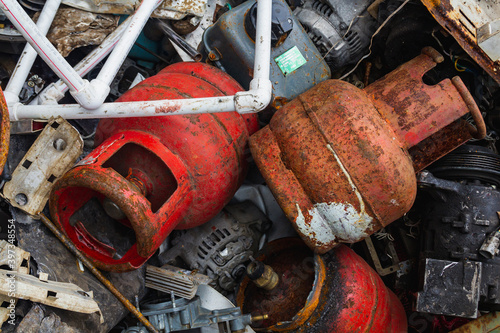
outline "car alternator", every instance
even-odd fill
[[[226,206],[218,215],[204,225],[184,231],[182,235],[175,237],[172,241],[172,248],[160,254],[159,258],[162,264],[172,264],[178,266],[187,266],[187,268],[207,275],[215,281],[213,287],[220,291],[233,291],[239,280],[247,272],[245,263],[249,262],[251,257],[256,253],[259,247],[259,241],[264,233],[271,227],[271,221],[251,202],[247,201],[239,204]]]
[[[356,63],[364,54],[367,50],[371,38],[377,27],[377,21],[366,10],[373,1],[371,0],[342,1],[324,0],[306,0],[302,7],[298,7],[294,10],[294,14],[303,26],[314,43],[327,62],[333,72],[349,64]]]

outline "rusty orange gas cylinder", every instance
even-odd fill
[[[279,278],[277,285],[271,290],[265,290],[252,283],[248,277],[244,279],[237,294],[237,305],[241,307],[243,312],[258,316],[267,315],[267,319],[251,324],[255,330],[270,332],[333,333],[368,332],[390,332],[399,333],[407,331],[406,317],[402,304],[393,292],[386,287],[379,276],[366,262],[347,246],[342,245],[324,255],[314,254],[299,238],[283,238],[269,243],[256,259],[272,268]]]
[[[138,118],[105,119],[100,121],[96,133],[96,148],[56,183],[50,197],[50,211],[55,222],[77,246],[84,253],[101,269],[113,271],[127,271],[141,266],[156,250],[173,229],[183,229],[198,226],[211,219],[226,205],[242,182],[247,168],[246,146],[249,135],[259,129],[255,115],[243,116],[235,112],[225,113]],[[195,63],[179,63],[168,67],[155,76],[144,81],[123,95],[119,102],[231,95],[242,89],[237,82],[221,71],[205,64]],[[93,235],[84,220],[92,213],[79,212],[86,204],[97,200],[103,211],[126,230],[133,230],[136,242],[124,253],[118,253],[113,245],[113,235]]]
[[[415,172],[474,136],[478,138],[485,136],[485,125],[478,108],[460,78],[446,79],[433,86],[429,86],[422,81],[422,76],[444,58],[432,48],[424,48],[423,53],[362,90],[344,81],[329,80],[319,84],[286,105],[275,114],[269,125],[252,136],[250,140],[252,155],[277,200],[305,242],[319,253],[325,253],[341,242],[354,243],[366,237],[402,216],[412,206],[416,193],[416,183]],[[459,118],[470,112],[476,123],[477,129]]]
[[[1,87],[0,88],[0,176],[3,172],[3,170],[6,163],[8,154],[10,137],[10,123],[9,114],[6,102]]]

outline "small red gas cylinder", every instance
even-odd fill
[[[246,147],[249,136],[259,128],[255,114],[243,116],[235,112],[138,118],[105,119],[100,121],[95,136],[98,147],[56,182],[50,197],[50,211],[55,222],[75,244],[84,253],[101,269],[112,271],[125,271],[138,268],[152,255],[173,229],[184,229],[201,225],[216,215],[228,202],[242,182],[246,173],[247,165]],[[123,95],[118,102],[221,96],[230,95],[242,90],[241,86],[224,72],[205,64],[195,63],[180,63],[167,67],[158,74],[144,81]],[[134,231],[136,242],[124,255],[118,256],[114,247],[97,239],[88,231],[82,218],[85,214],[76,214],[88,201],[97,199],[108,215]]]
[[[237,305],[241,307],[243,312],[258,316],[267,315],[267,319],[251,324],[255,330],[270,332],[333,333],[368,332],[392,332],[396,333],[407,332],[406,314],[401,303],[394,293],[388,289],[375,271],[349,247],[342,245],[323,255],[315,254],[298,238],[283,238],[269,243],[256,259],[272,268],[280,280],[272,290],[266,290],[258,287],[247,277],[243,280],[237,295]]]
[[[399,218],[411,208],[416,194],[416,172],[472,137],[481,138],[486,134],[484,121],[475,102],[459,77],[444,80],[433,86],[424,84],[422,76],[444,58],[432,48],[425,48],[420,56],[402,65],[392,72],[362,90],[344,81],[330,80],[322,82],[281,108],[273,117],[270,124],[252,136],[250,140],[250,148],[257,164],[279,204],[307,244],[320,253],[324,253],[342,242],[352,243],[360,240]],[[470,112],[478,128],[459,118]]]

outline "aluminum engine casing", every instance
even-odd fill
[[[213,287],[220,291],[233,291],[241,277],[245,274],[246,268],[245,263],[259,250],[259,241],[262,236],[271,226],[271,222],[252,202],[246,201],[239,204],[226,206],[217,216],[204,225],[185,231],[179,236],[172,240],[173,247],[158,256],[162,264],[187,265],[189,269],[205,274],[214,280]]]
[[[306,31],[322,55],[326,55],[325,60],[330,67],[332,72],[341,68],[346,65],[356,63],[367,51],[371,38],[377,27],[377,21],[366,10],[373,1],[371,0],[340,1],[328,0],[306,0],[302,7],[298,7],[294,10],[294,14]]]

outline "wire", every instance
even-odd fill
[[[455,69],[459,72],[465,72],[467,68],[463,66],[459,65],[458,66],[458,62],[459,58],[457,56],[454,62],[454,65]],[[459,68],[460,67],[462,68]]]
[[[434,29],[431,34],[432,37],[434,38],[441,48],[442,52],[449,57],[450,57],[451,60],[452,56],[452,55],[445,50],[444,47],[441,42],[437,36],[435,36],[436,29]]]
[[[370,42],[369,49],[369,53],[362,57],[354,67],[354,68],[340,78],[340,80],[343,80],[348,76],[354,72],[362,61],[371,55],[371,49],[373,44],[373,40],[375,36],[379,33],[389,20],[403,8],[410,0],[405,0],[394,12],[390,14],[387,18],[379,27],[372,36]]]

